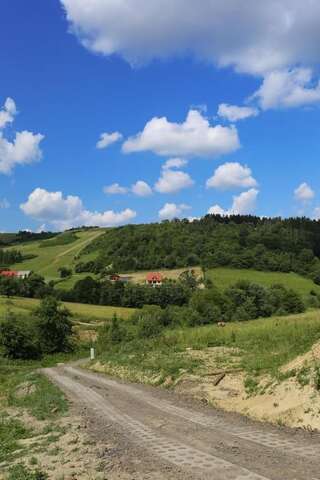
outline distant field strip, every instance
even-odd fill
[[[78,318],[83,320],[102,321],[111,318],[115,314],[124,319],[128,318],[135,310],[130,308],[107,306],[91,305],[67,302],[62,302],[71,312],[76,320]],[[0,296],[0,315],[5,313],[6,309],[9,307],[14,312],[18,314],[30,314],[35,308],[39,306],[39,300],[26,298],[14,297],[7,299],[6,297]]]

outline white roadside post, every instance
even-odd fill
[[[95,358],[95,350],[94,348],[90,348],[90,360],[94,360]]]

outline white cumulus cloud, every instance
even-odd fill
[[[152,191],[151,187],[144,181],[140,180],[134,184],[132,185],[131,190],[135,195],[142,197],[146,197],[152,195]]]
[[[245,192],[243,192],[239,195],[233,197],[233,202],[231,208],[228,210],[224,210],[220,205],[215,205],[209,208],[208,214],[231,215],[243,215],[250,214],[254,212],[256,208],[256,202],[259,191],[253,188]]]
[[[166,219],[170,220],[176,218],[180,217],[185,211],[190,209],[191,207],[185,204],[180,204],[178,205],[174,203],[166,203],[159,211],[159,218],[163,220]]]
[[[243,106],[239,106],[222,103],[218,108],[218,114],[219,116],[228,120],[231,122],[235,122],[252,117],[259,115],[259,111],[256,107]]]
[[[121,1],[113,0],[61,0],[72,31],[87,49],[105,55],[119,54],[132,64],[144,63],[151,59],[190,54],[198,59],[208,61],[221,67],[232,66],[239,71],[257,74],[298,64],[309,64],[319,62],[320,28],[319,30],[320,4],[318,0],[270,0],[266,1],[246,0],[244,8],[242,0],[202,0],[196,3],[184,0],[164,0],[158,1],[132,0]]]
[[[313,77],[312,70],[308,68],[296,68],[289,70],[283,70],[270,72],[265,76],[262,84],[258,91],[252,97],[252,99],[257,99],[260,105],[263,110],[271,109],[299,107],[314,104],[320,102],[320,81],[314,81]]]
[[[190,175],[186,173],[181,171],[171,170],[163,170],[160,177],[156,183],[154,188],[157,192],[162,193],[175,193],[183,189],[191,187],[194,183]]]
[[[236,188],[248,188],[257,186],[257,182],[252,175],[252,171],[248,166],[244,166],[237,162],[227,162],[216,169],[213,176],[208,179],[206,183],[207,188],[215,188],[225,190]]]
[[[7,124],[8,123],[12,123],[17,113],[16,105],[13,99],[9,97],[8,97],[5,102],[4,106],[3,107],[0,111],[0,129],[4,128]]]
[[[300,186],[296,188],[294,192],[294,196],[297,201],[303,202],[307,202],[311,200],[315,197],[315,193],[311,187],[305,182],[303,182]]]
[[[22,165],[31,164],[40,160],[42,156],[42,152],[40,148],[40,143],[44,138],[44,136],[40,134],[34,134],[28,131],[16,132],[15,139],[11,142],[5,138],[0,131],[0,173],[6,174],[10,174],[17,165]]]
[[[233,152],[240,148],[240,144],[237,129],[233,126],[226,127],[219,125],[211,126],[208,120],[198,110],[190,110],[185,121],[181,124],[168,121],[166,117],[151,119],[145,126],[143,131],[128,139],[123,145],[123,152],[128,153],[144,151],[151,151],[159,155],[166,156],[185,156],[214,157]]]
[[[121,133],[119,132],[114,132],[112,133],[102,133],[99,140],[96,145],[97,150],[98,149],[104,149],[116,142],[121,140],[123,137]]]
[[[184,167],[185,166],[189,163],[188,162],[186,159],[178,158],[171,158],[166,161],[162,168],[165,170],[167,169],[180,168]]]
[[[126,223],[136,217],[136,212],[128,208],[120,212],[116,212],[109,210],[102,212],[90,211],[85,208],[81,199],[77,196],[73,196],[69,195],[64,197],[61,191],[51,192],[41,188],[36,188],[29,196],[26,202],[20,205],[21,210],[27,215],[39,221],[45,222],[52,225],[58,230],[62,230],[73,227],[85,225],[86,226],[97,226],[106,227],[118,225]]]
[[[114,183],[112,184],[104,187],[104,193],[113,195],[118,194],[126,194],[128,191],[129,190],[125,187],[119,185],[119,183]]]

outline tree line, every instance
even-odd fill
[[[22,262],[24,258],[22,254],[19,250],[14,249],[6,250],[0,248],[0,267],[5,267],[9,266],[13,264]]]
[[[252,268],[258,270],[288,272],[292,271],[300,274],[320,277],[320,221],[303,218],[263,218],[252,216],[230,216],[208,215],[198,220],[190,221],[186,219],[182,220],[165,221],[161,223],[137,225],[129,225],[108,230],[85,248],[82,254],[96,253],[96,259],[85,262],[80,260],[75,268],[76,272],[85,272],[102,273],[110,269],[121,272],[167,268],[190,267],[200,265],[204,268],[227,266],[237,268]]]
[[[303,312],[306,307],[299,294],[281,285],[275,285],[268,288],[246,281],[241,281],[222,291],[212,286],[203,290],[195,290],[187,303],[183,306],[168,306],[164,308],[154,305],[145,305],[141,310],[137,310],[127,321],[121,322],[115,315],[111,321],[106,322],[100,330],[98,338],[98,347],[102,352],[111,345],[142,339],[157,337],[167,328],[190,327],[233,321],[242,321],[259,318],[263,318],[275,315],[285,315]]]

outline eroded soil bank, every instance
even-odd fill
[[[320,430],[320,376],[319,372],[320,358],[320,344],[316,343],[309,352],[296,358],[279,370],[276,375],[250,376],[239,368],[239,350],[222,347],[214,347],[203,350],[187,349],[184,355],[198,360],[200,366],[197,372],[192,374],[182,370],[174,380],[171,376],[163,377],[160,367],[158,375],[150,374],[144,370],[116,365],[110,362],[95,362],[87,367],[94,371],[101,372],[123,379],[172,389],[176,392],[186,397],[191,397],[226,411],[239,413],[260,421],[296,428],[303,428],[309,430]]]

